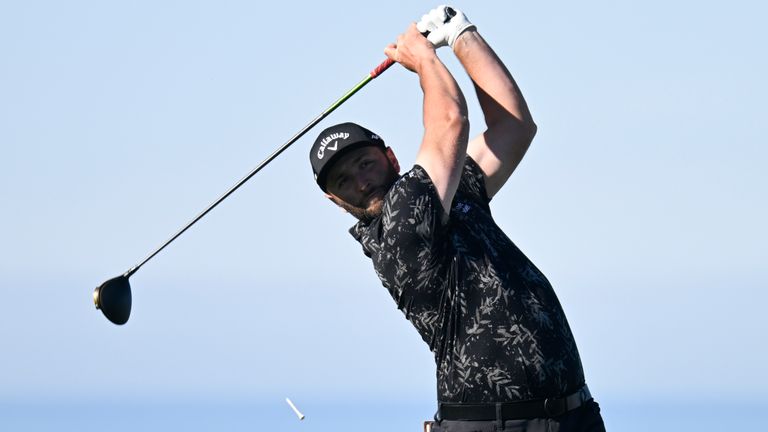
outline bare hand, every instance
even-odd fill
[[[389,44],[384,51],[387,57],[400,64],[409,70],[413,72],[419,73],[422,63],[426,60],[432,59],[436,57],[434,46],[418,31],[415,23],[411,23],[406,32],[398,36],[396,44]]]

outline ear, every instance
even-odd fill
[[[400,172],[400,166],[398,161],[394,153],[391,148],[392,147],[386,147],[385,152],[385,154],[399,175]]]

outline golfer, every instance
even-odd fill
[[[350,231],[372,262],[376,273],[401,310],[433,351],[437,368],[438,409],[432,431],[604,431],[600,410],[586,385],[578,350],[564,313],[549,281],[495,224],[489,204],[519,164],[537,130],[520,91],[510,73],[462,12],[440,5],[385,48],[385,55],[417,75],[423,92],[423,116],[424,132],[414,166],[401,176],[398,158],[379,135],[353,123],[339,124],[322,131],[311,149],[310,160],[317,183],[330,199],[359,220]],[[436,55],[435,48],[450,46],[473,82],[488,129],[470,141],[466,100],[455,80]]]

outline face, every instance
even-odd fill
[[[381,214],[383,203],[383,198],[392,185],[399,178],[399,165],[390,148],[383,150],[379,147],[367,146],[349,151],[333,164],[326,179],[327,196],[335,203],[360,220],[368,220]]]

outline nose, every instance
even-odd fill
[[[356,180],[357,182],[358,190],[363,193],[370,189],[370,183],[367,179],[362,177],[363,176],[358,176]]]

